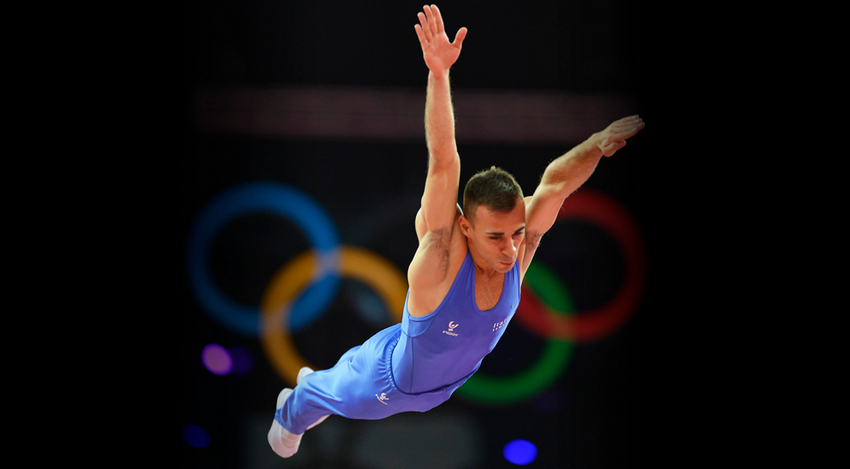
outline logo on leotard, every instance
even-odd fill
[[[376,396],[379,402],[380,402],[383,404],[388,405],[389,398],[387,397],[386,397],[385,393],[381,393],[381,395],[376,394]]]
[[[443,333],[457,338],[458,334],[454,332],[454,329],[458,327],[459,325],[460,324],[453,322],[455,321],[450,321],[448,325],[448,330],[441,331],[443,332]]]

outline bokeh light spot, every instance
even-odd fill
[[[205,346],[201,355],[204,366],[212,373],[218,375],[226,375],[232,370],[233,364],[232,358],[225,348],[217,344],[210,344]]]
[[[204,429],[197,425],[192,424],[188,424],[183,427],[183,435],[184,439],[189,445],[200,449],[208,447],[210,444],[210,437]]]
[[[537,449],[535,445],[528,441],[524,440],[513,440],[505,445],[503,452],[504,457],[510,462],[517,465],[527,465],[534,461],[537,455]]]

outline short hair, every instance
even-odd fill
[[[483,205],[494,211],[503,212],[509,212],[514,209],[517,202],[517,198],[522,199],[523,195],[521,187],[512,175],[502,169],[491,165],[490,169],[480,171],[471,177],[465,187],[463,195],[463,212],[468,219],[473,216],[478,206]]]

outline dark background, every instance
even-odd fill
[[[179,235],[185,249],[197,215],[216,196],[240,183],[264,180],[292,186],[314,198],[331,216],[345,245],[364,247],[390,260],[403,274],[416,248],[413,220],[424,185],[427,153],[422,129],[422,139],[316,137],[287,134],[211,131],[199,125],[198,92],[204,89],[299,87],[424,90],[427,74],[413,27],[422,3],[402,1],[343,2],[327,1],[183,1],[181,98],[185,129],[180,161],[181,187]],[[525,439],[535,444],[539,453],[530,467],[610,468],[640,466],[646,412],[641,401],[645,316],[652,313],[642,302],[624,326],[597,340],[577,344],[559,380],[530,399],[509,406],[486,405],[456,394],[449,402],[427,414],[401,414],[379,422],[350,421],[334,417],[307,433],[297,456],[285,461],[272,453],[265,440],[279,390],[287,385],[270,366],[257,338],[240,334],[215,321],[198,303],[184,273],[179,315],[181,319],[181,391],[174,431],[178,436],[186,424],[200,425],[210,437],[210,445],[196,449],[181,439],[181,467],[220,468],[298,467],[515,467],[501,455],[510,440]],[[642,2],[615,0],[583,0],[567,2],[440,2],[450,39],[461,25],[470,29],[461,56],[451,73],[454,92],[475,91],[533,93],[539,91],[620,98],[632,113],[640,113],[649,126],[613,158],[605,159],[584,187],[614,198],[645,231],[646,135],[653,128],[644,90],[644,22]],[[275,214],[251,214],[236,219],[218,233],[208,256],[218,287],[240,303],[257,305],[273,272],[309,245],[297,225]],[[580,312],[601,306],[618,290],[624,265],[616,242],[603,229],[582,221],[563,221],[546,236],[536,259],[559,274]],[[387,325],[379,320],[387,314],[361,311],[372,293],[355,281],[345,280],[331,307],[313,325],[292,335],[301,354],[320,368],[330,367],[342,353]],[[462,162],[462,184],[476,171],[496,164],[513,173],[529,196],[547,163],[580,141],[463,142],[463,121],[456,125]],[[520,371],[533,361],[546,341],[514,320],[496,350],[485,361],[480,372],[495,375]],[[241,368],[223,376],[211,375],[200,362],[201,350],[212,342],[244,355]]]

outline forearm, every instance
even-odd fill
[[[592,135],[586,140],[548,165],[541,180],[533,196],[527,203],[527,234],[529,241],[528,249],[537,245],[530,240],[536,240],[550,229],[554,222],[565,198],[581,186],[593,173],[602,156],[609,157],[626,145],[625,141],[644,127],[643,121],[636,115],[616,121],[603,130]],[[528,256],[526,262],[531,262]]]
[[[553,189],[562,197],[566,197],[578,188],[591,176],[603,154],[599,146],[599,134],[595,134],[548,165],[541,180],[541,184]]]
[[[452,161],[457,155],[457,150],[455,138],[455,126],[448,69],[437,75],[433,72],[429,73],[426,95],[425,118],[425,124],[426,140],[429,151],[429,156],[433,163],[444,163]]]

